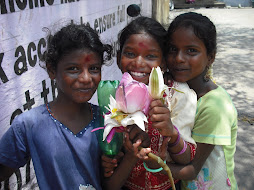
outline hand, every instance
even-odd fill
[[[109,177],[113,174],[115,169],[118,165],[118,164],[122,159],[124,155],[123,152],[119,152],[114,158],[110,158],[105,155],[102,155],[101,159],[102,163],[102,165],[104,173],[104,177]]]
[[[168,140],[169,142],[170,137],[167,137],[163,138],[162,144],[160,148],[160,151],[158,156],[163,160],[166,160],[167,156]],[[148,155],[151,151],[151,149],[149,148],[142,148],[138,153],[137,155],[140,159],[145,160],[149,160],[150,158],[149,159]]]
[[[153,128],[157,128],[162,136],[167,136],[171,137],[173,135],[173,131],[174,129],[171,121],[171,117],[169,109],[163,104],[161,100],[157,99],[151,101],[149,113],[150,117],[150,121],[152,122],[152,126]]]
[[[138,125],[131,125],[127,127],[127,129],[130,141],[133,143],[136,143],[140,138],[141,142],[140,146],[143,147],[149,147],[150,145],[150,139],[148,134],[137,126]]]

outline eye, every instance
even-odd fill
[[[176,49],[174,46],[170,46],[168,50],[168,53],[173,53],[177,51],[177,47]]]
[[[146,56],[148,59],[154,59],[158,58],[158,56],[153,54],[150,54]]]
[[[74,66],[70,66],[72,67],[68,67],[67,70],[70,71],[74,71],[72,72],[78,71],[78,67]]]
[[[191,55],[196,55],[198,52],[198,50],[194,48],[189,48],[188,50],[187,48],[187,53]]]
[[[129,58],[134,58],[135,56],[136,55],[132,52],[128,51],[124,52],[123,51],[123,55]]]
[[[91,66],[89,70],[94,73],[98,73],[101,72],[101,67],[99,66],[92,66],[92,68]]]

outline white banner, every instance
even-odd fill
[[[132,18],[128,17],[126,11],[129,4],[137,4],[141,6],[141,15],[151,17],[152,7],[151,0],[54,0],[1,0],[0,3],[0,96],[0,139],[9,127],[14,117],[24,112],[53,99],[57,95],[55,84],[49,79],[45,70],[41,68],[39,58],[45,49],[47,33],[42,30],[43,27],[47,27],[53,32],[57,30],[70,21],[77,23],[89,24],[93,28],[100,34],[102,41],[113,45],[114,49],[114,63],[110,66],[104,66],[102,72],[102,80],[113,80],[121,78],[121,73],[116,64],[115,59],[117,47],[117,34]],[[36,189],[36,182],[32,168],[32,162],[22,169],[18,170],[10,179],[5,182],[0,183],[0,189]],[[92,98],[91,102],[97,104],[97,95]]]

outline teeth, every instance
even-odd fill
[[[146,75],[146,73],[135,72],[131,72],[130,71],[131,75],[139,77],[142,77]]]

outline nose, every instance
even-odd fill
[[[184,53],[182,51],[178,51],[175,56],[175,59],[177,63],[181,63],[184,62]]]
[[[86,83],[90,83],[92,80],[92,78],[88,70],[86,69],[84,70],[80,73],[78,78],[79,82]]]
[[[144,64],[144,58],[143,60],[142,56],[137,56],[135,59],[135,63],[136,67],[142,67]]]

